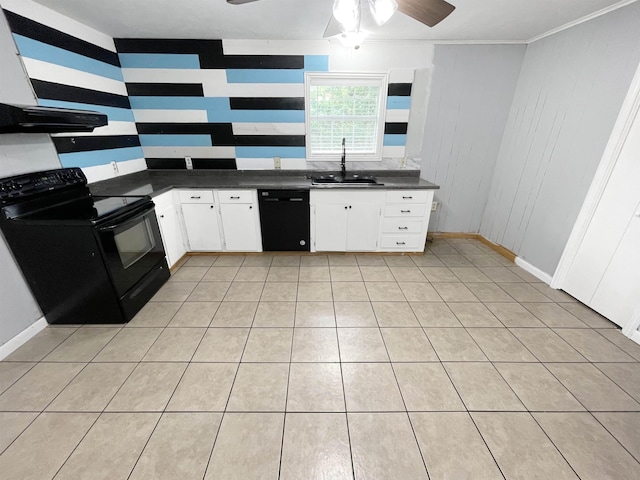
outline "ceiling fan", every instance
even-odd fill
[[[381,26],[388,21],[397,10],[430,27],[435,26],[447,17],[456,7],[443,0],[334,0],[333,13],[324,34],[325,38],[340,34],[344,37],[357,37],[363,27],[369,24]],[[239,5],[259,0],[227,0],[228,4]],[[356,49],[360,43],[354,38]]]

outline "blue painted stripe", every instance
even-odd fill
[[[304,70],[300,69],[226,69],[227,83],[304,83]]]
[[[406,146],[407,134],[385,134],[384,136],[383,145],[386,146]]]
[[[100,165],[107,165],[113,161],[119,162],[143,158],[145,158],[141,147],[129,147],[127,148],[109,149],[103,150],[89,151],[59,154],[60,161],[64,168],[71,167],[88,167]]]
[[[230,102],[228,97],[182,97],[160,96],[129,96],[132,109],[156,109],[179,110],[217,110],[230,111]]]
[[[227,111],[219,110],[207,110],[208,122],[213,123],[238,122],[239,123],[302,123],[306,120],[304,111],[296,110],[231,110]]]
[[[304,63],[305,71],[314,71],[325,72],[329,71],[329,55],[304,55]]]
[[[211,135],[185,134],[144,134],[139,136],[140,142],[142,146],[212,146]]]
[[[120,81],[124,81],[121,70],[119,67],[106,63],[41,42],[16,34],[14,34],[14,39],[18,47],[20,54],[24,57],[42,61],[85,72]]]
[[[306,158],[306,147],[236,147],[236,158],[270,158],[276,156],[283,158]]]
[[[118,54],[122,68],[156,68],[179,69],[200,69],[200,62],[198,54],[149,54],[128,53],[124,54]]]
[[[135,121],[132,111],[128,109],[113,107],[98,105],[53,100],[43,99],[39,99],[38,102],[40,106],[76,109],[93,110],[107,115],[109,121],[114,121],[135,122]]]
[[[410,109],[411,100],[411,96],[388,96],[387,99],[387,109]]]

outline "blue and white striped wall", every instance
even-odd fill
[[[295,42],[282,42],[267,52],[244,49],[241,53],[228,48],[229,41],[218,40],[116,39],[116,45],[143,149],[149,168],[185,168],[184,156],[192,157],[194,168],[273,169],[273,156],[281,157],[282,168],[306,168],[304,80],[304,72],[325,72],[330,70],[330,55],[311,50],[305,54]],[[404,156],[410,104],[411,82],[394,83],[392,74],[388,100],[383,156],[400,158]]]
[[[77,166],[82,167],[90,182],[114,176],[112,162],[116,162],[120,174],[143,170],[146,166],[114,42],[112,38],[38,4],[21,0],[2,0],[4,11],[27,73],[30,78],[39,105],[46,106],[86,109],[102,112],[108,116],[108,125],[83,134],[54,134],[53,141],[63,167]]]

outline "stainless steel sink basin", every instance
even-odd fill
[[[383,184],[378,182],[374,177],[366,176],[368,177],[362,177],[355,175],[345,177],[329,175],[329,176],[312,177],[312,185],[342,186],[383,186]]]

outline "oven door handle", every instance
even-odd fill
[[[150,203],[141,207],[136,210],[131,214],[114,224],[109,225],[101,227],[99,227],[99,231],[103,232],[112,231],[121,228],[125,228],[125,227],[138,221],[142,217],[146,214],[154,209],[154,204]]]

